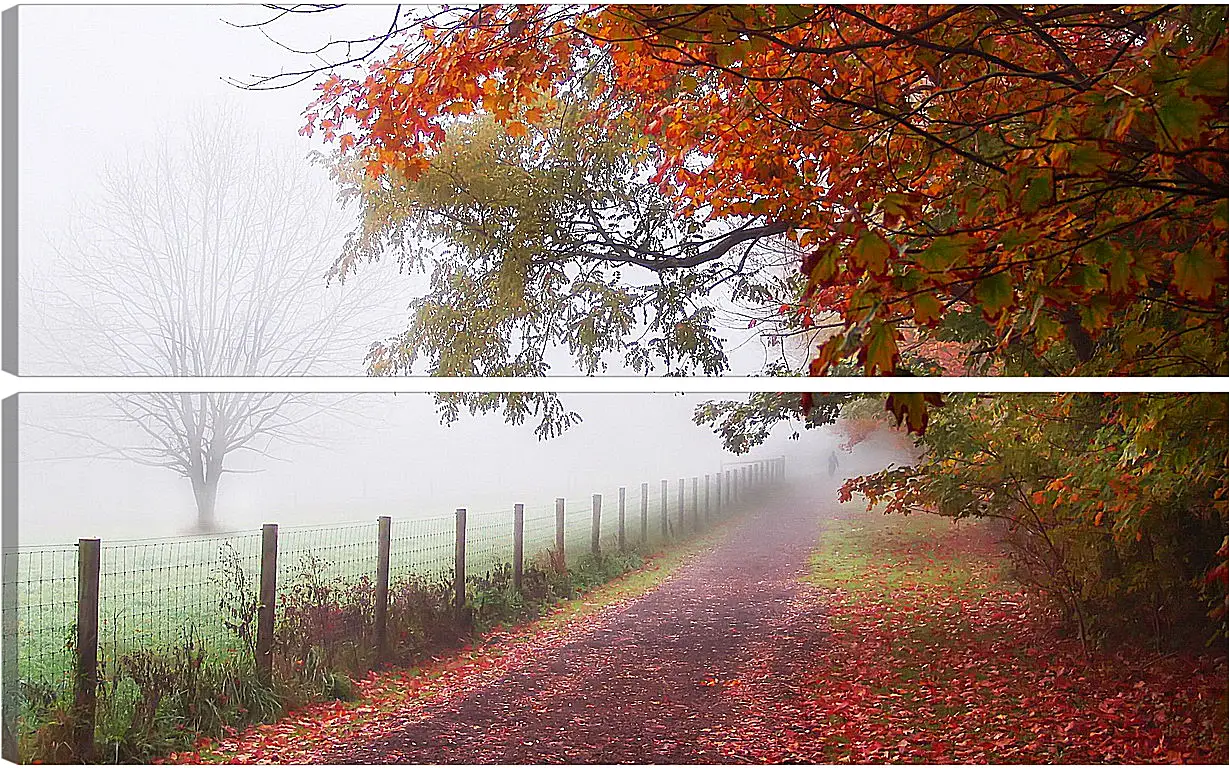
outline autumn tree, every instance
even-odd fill
[[[489,6],[413,11],[370,40],[361,72],[343,66],[321,77],[319,98],[307,109],[305,133],[319,132],[377,184],[429,178],[470,121],[490,120],[537,148],[547,130],[546,118],[585,82],[595,104],[590,122],[623,131],[640,153],[628,175],[653,184],[678,226],[778,229],[797,249],[798,282],[794,296],[774,297],[796,328],[837,317],[836,329],[812,352],[808,374],[856,370],[872,375],[935,370],[1017,374],[1221,375],[1229,371],[1224,324],[1229,317],[1229,112],[1224,7],[990,6]],[[1098,469],[1085,445],[1108,439],[1124,475],[1140,455],[1190,456],[1213,467],[1221,454],[1203,440],[1197,455],[1178,442],[1199,432],[1193,425],[1145,451],[1139,430],[1178,401],[1142,399],[1141,413],[1117,401],[1098,409],[1106,434],[1050,401],[1040,409],[1004,409],[1004,433],[976,438],[1012,441],[1008,420],[1034,446],[1033,431],[1053,422],[1073,454],[1046,453],[1056,472],[1071,460],[1091,485]],[[767,420],[747,418],[737,404],[716,405],[699,415],[743,445],[763,434]],[[897,394],[887,404],[913,431],[924,431],[937,399]],[[889,478],[899,491],[939,486],[947,448],[937,445],[922,476]],[[1153,540],[1178,541],[1182,520],[1215,520],[1215,513],[1170,517],[1160,511],[1136,519],[1157,524]],[[1055,527],[1083,517],[1079,494],[1055,506]],[[971,500],[961,509],[979,511],[977,471],[956,463]],[[1147,510],[1182,508],[1163,493],[1135,499]],[[753,402],[768,418],[792,415],[780,402]],[[1049,469],[1036,463],[1017,479],[1031,488]],[[976,424],[978,409],[960,407],[943,418]],[[290,74],[291,79],[324,74],[317,68]]]
[[[656,185],[636,175],[644,160],[644,138],[617,125],[595,123],[593,99],[582,90],[541,117],[534,131],[502,125],[488,115],[454,122],[447,129],[454,135],[423,173],[412,179],[393,169],[377,179],[365,173],[362,164],[335,161],[332,170],[345,198],[360,202],[363,225],[352,234],[333,271],[343,281],[369,262],[394,254],[403,272],[427,274],[430,289],[411,303],[411,326],[398,336],[371,347],[369,372],[379,375],[412,373],[420,363],[434,375],[493,376],[543,376],[566,354],[573,368],[587,375],[606,371],[611,363],[633,373],[716,374],[729,368],[721,333],[722,323],[773,323],[755,312],[796,287],[791,263],[797,259],[787,243],[764,243],[783,228],[756,226],[717,228],[678,219]],[[502,407],[515,423],[534,413],[542,436],[553,435],[573,422],[552,393],[528,393],[512,397],[462,393],[438,396],[446,403],[484,410]]]
[[[928,511],[950,516],[1003,519],[1018,573],[1055,598],[1086,640],[1104,637],[1151,637],[1159,648],[1176,639],[1206,641],[1213,632],[1224,633],[1223,588],[1206,578],[1215,567],[1218,547],[1229,532],[1229,398],[1222,393],[1185,394],[1035,394],[949,395],[920,441],[925,450],[914,465],[851,480],[842,491],[846,500],[856,493],[894,513]]]
[[[1223,373],[1226,309],[1226,44],[1222,8],[998,7],[601,6],[597,7],[490,6],[434,10],[393,25],[365,75],[331,74],[308,113],[307,132],[319,130],[377,179],[394,172],[418,179],[449,142],[448,126],[460,115],[485,114],[518,133],[534,131],[550,106],[592,75],[602,125],[622,120],[650,138],[644,167],[682,221],[785,228],[804,251],[799,316],[825,307],[839,311],[844,325],[813,357],[813,374],[852,358],[869,374],[896,371],[903,326],[938,331],[950,316],[973,315],[991,352],[1004,356],[1013,344],[1027,346],[1057,373]]]
[[[103,175],[100,193],[54,243],[52,259],[25,261],[22,370],[44,374],[136,376],[293,376],[361,370],[362,351],[380,319],[379,290],[368,284],[327,285],[326,274],[344,231],[344,222],[306,163],[252,144],[250,136],[234,131],[235,115],[201,110],[181,136],[169,136],[126,165],[113,167]],[[189,480],[195,501],[197,530],[214,530],[218,488],[223,476],[237,470],[234,459],[244,454],[268,457],[276,443],[306,440],[305,421],[331,413],[337,402],[284,393],[137,393],[111,396],[107,416],[125,425],[121,430],[98,430],[97,413],[55,430],[80,442],[91,455],[164,467]],[[138,438],[117,437],[135,429]]]

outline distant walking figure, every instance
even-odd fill
[[[835,476],[836,471],[839,465],[838,457],[835,451],[831,451],[828,461],[829,476],[831,477]]]

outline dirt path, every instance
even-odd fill
[[[746,702],[765,698],[745,696],[744,685],[791,688],[790,669],[813,653],[822,641],[823,620],[798,599],[805,589],[799,580],[819,536],[818,518],[836,507],[831,488],[810,488],[806,496],[781,489],[764,497],[758,511],[743,517],[719,546],[683,568],[655,591],[622,607],[568,641],[532,657],[499,678],[417,712],[393,718],[378,739],[353,743],[321,756],[326,763],[719,763],[754,759],[756,739],[765,738],[773,713],[750,711]]]

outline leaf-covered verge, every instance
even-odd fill
[[[327,763],[326,757],[336,749],[386,726],[388,716],[420,711],[441,700],[500,676],[524,659],[586,631],[588,621],[605,610],[616,609],[657,586],[698,553],[710,548],[725,532],[720,525],[704,536],[673,546],[643,559],[637,568],[599,582],[585,568],[573,569],[575,582],[583,589],[571,599],[554,603],[537,618],[518,624],[515,619],[493,624],[460,648],[442,649],[414,666],[370,673],[354,682],[353,699],[319,702],[300,707],[275,722],[258,725],[214,739],[202,738],[193,745],[154,762],[177,763]]]
[[[434,581],[413,577],[390,585],[386,655],[383,662],[374,653],[374,583],[368,578],[349,579],[334,574],[326,560],[309,555],[296,567],[279,595],[272,678],[265,681],[253,662],[257,602],[241,568],[224,566],[217,576],[229,589],[221,607],[237,647],[227,653],[187,631],[177,644],[110,651],[100,673],[94,756],[76,754],[71,686],[36,688],[23,684],[18,745],[22,761],[55,763],[106,762],[143,763],[187,751],[299,710],[322,711],[362,696],[374,679],[371,669],[405,668],[428,659],[446,659],[457,648],[501,625],[569,614],[578,602],[587,603],[592,589],[646,566],[645,553],[633,551],[581,557],[562,574],[549,568],[550,555],[526,564],[523,590],[513,589],[510,565],[467,577],[468,628],[457,629],[450,595],[451,576]],[[678,558],[675,549],[651,557],[647,573],[657,572]]]
[[[744,401],[715,401],[697,407],[693,420],[711,427],[729,450],[741,453],[762,442],[777,428],[811,429],[835,420],[848,449],[871,433],[901,424],[896,437],[916,444],[911,463],[848,481],[841,495],[847,500],[859,495],[897,515],[930,510],[955,519],[978,518],[1003,521],[1011,530],[1003,560],[1013,562],[1018,576],[1054,602],[1087,645],[1139,639],[1161,649],[1223,641],[1229,612],[1229,394],[1213,392],[1185,393],[1104,393],[893,394],[886,399],[895,414],[884,413],[881,396],[822,393],[803,395],[812,406],[809,414],[782,393],[759,393]]]
[[[807,578],[814,587],[799,606],[805,619],[824,627],[817,653],[791,663],[803,667],[792,693],[773,682],[781,673],[766,666],[759,677],[748,675],[736,691],[754,712],[773,713],[747,723],[753,737],[732,741],[731,760],[762,762],[843,763],[1224,763],[1229,756],[1226,738],[1227,671],[1223,647],[1204,653],[1161,654],[1135,647],[1088,655],[1065,629],[1052,607],[1016,582],[1002,564],[999,533],[984,521],[952,522],[921,514],[905,518],[869,511],[829,522]]]
[[[1226,577],[1224,563],[1229,523],[1229,399],[1224,393],[1154,394],[1087,394],[950,395],[918,442],[922,450],[914,464],[850,481],[842,492],[846,500],[857,493],[895,514],[929,510],[954,519],[977,518],[1000,521],[1007,526],[1007,553],[1021,579],[1049,598],[1086,643],[1147,642],[1159,650],[1222,641],[1225,635]]]

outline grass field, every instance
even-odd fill
[[[180,642],[186,634],[205,642],[210,653],[237,653],[241,643],[224,625],[223,590],[237,580],[224,574],[223,555],[231,550],[248,589],[254,593],[259,576],[260,531],[219,535],[102,542],[100,585],[100,651],[103,663],[135,648],[164,646]],[[4,635],[17,643],[17,675],[23,690],[33,686],[46,694],[69,687],[77,605],[77,561],[75,544],[5,551],[4,576],[13,599],[8,601]],[[376,575],[378,524],[374,521],[330,526],[281,526],[278,539],[278,584],[284,587],[306,563],[326,566],[323,576],[347,579]],[[454,565],[455,514],[395,519],[392,525],[390,579],[394,584],[414,576],[434,581],[450,578]],[[510,504],[506,510],[470,510],[467,516],[467,573],[478,576],[512,559],[513,513]],[[555,544],[555,502],[526,505],[524,526],[526,563],[545,562],[544,553]],[[565,545],[569,562],[589,551],[592,532],[592,496],[565,500]],[[617,547],[619,500],[617,488],[603,489],[600,539],[603,550]],[[641,544],[641,486],[627,486],[625,506],[627,544]],[[660,483],[649,483],[648,511],[650,547],[660,541],[662,501]],[[696,492],[688,478],[684,489],[689,527],[693,523],[695,510],[705,502],[702,479]],[[670,480],[666,500],[671,532],[678,529],[678,482]]]

